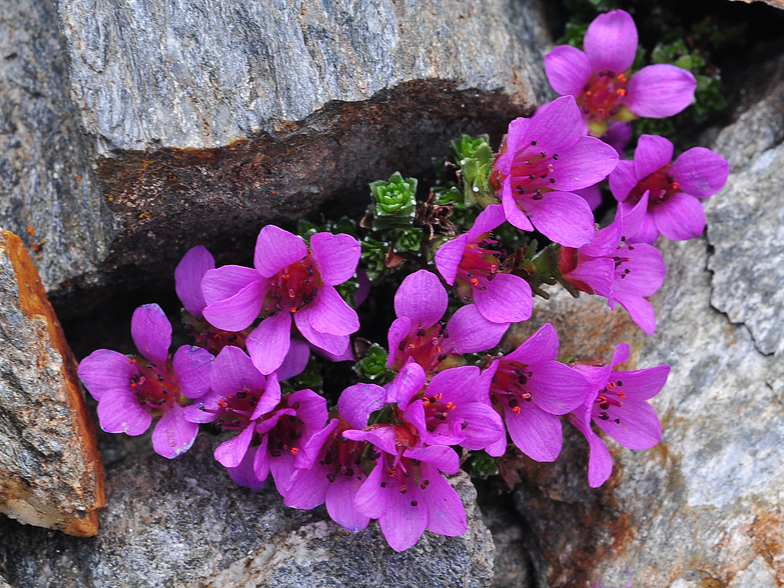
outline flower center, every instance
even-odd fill
[[[653,208],[665,202],[674,194],[678,191],[679,185],[674,179],[671,169],[672,165],[668,164],[644,178],[632,189],[627,199],[630,203],[635,204],[640,200],[646,191],[650,192],[649,196],[648,211],[652,211]]]
[[[430,481],[422,477],[420,468],[421,464],[420,460],[413,459],[399,455],[394,455],[383,453],[376,467],[383,467],[383,473],[381,487],[385,489],[389,482],[394,480],[398,485],[400,493],[406,495],[414,485],[418,485],[421,491],[426,491],[430,484]],[[412,500],[410,504],[415,507],[419,505],[416,500]]]
[[[547,192],[557,189],[557,181],[553,174],[559,155],[555,154],[550,155],[545,151],[536,149],[537,141],[533,139],[528,147],[516,156],[510,171],[510,178],[513,196],[518,204],[522,204],[526,199],[541,200]]]
[[[368,446],[367,442],[350,440],[342,437],[342,432],[351,427],[346,422],[341,420],[337,428],[331,433],[322,449],[319,462],[321,466],[328,470],[326,477],[332,484],[339,476],[352,477],[356,476],[359,478],[364,476],[363,459],[363,454]]]
[[[469,243],[465,248],[462,259],[458,267],[456,278],[458,293],[464,301],[471,301],[473,288],[487,289],[487,283],[493,280],[500,267],[499,252],[487,249],[488,245],[496,244],[498,242],[486,239],[475,243]]]
[[[398,349],[401,353],[397,354],[392,369],[399,372],[408,362],[410,357],[428,373],[434,372],[440,363],[445,360],[454,349],[454,342],[448,342],[449,333],[442,324],[438,323],[426,330],[423,326],[420,322],[417,327],[398,344]]]
[[[154,417],[159,416],[168,410],[175,403],[185,399],[180,393],[180,384],[170,365],[170,360],[162,368],[146,361],[142,358],[131,358],[128,362],[136,366],[136,373],[131,376],[129,385],[141,405],[151,410]]]
[[[622,99],[626,96],[628,80],[626,73],[615,74],[615,72],[607,70],[600,72],[594,73],[584,87],[582,93],[578,96],[577,101],[583,112],[587,116],[589,121],[600,120],[614,116],[620,111]]]
[[[283,269],[270,280],[272,284],[263,307],[264,311],[270,315],[280,310],[287,310],[293,314],[298,310],[314,300],[323,282],[311,258],[312,254],[308,254],[305,258]]]
[[[532,402],[532,394],[526,387],[528,380],[533,374],[529,367],[514,361],[506,361],[502,360],[499,364],[491,386],[491,393],[496,401],[504,399],[512,411],[519,414],[521,411],[521,402]]]
[[[237,392],[233,395],[223,398],[219,401],[217,409],[208,409],[202,405],[198,408],[204,412],[210,412],[218,415],[216,421],[224,430],[243,430],[250,422],[250,418],[263,392],[262,390],[251,390],[247,386],[242,390]]]
[[[454,410],[458,407],[452,401],[444,402],[442,399],[442,394],[432,395],[427,395],[426,391],[422,398],[424,409],[427,428],[429,432],[435,431],[440,425],[448,420],[450,411]]]
[[[602,420],[609,420],[611,416],[606,412],[611,405],[619,408],[622,406],[625,393],[620,389],[624,384],[620,381],[615,382],[609,382],[606,386],[599,394],[595,400],[595,405],[597,405],[599,410],[599,418]],[[618,418],[614,419],[615,424],[620,424],[620,419]]]

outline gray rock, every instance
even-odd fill
[[[0,0],[0,154],[0,226],[21,236],[33,256],[46,289],[53,289],[74,276],[96,270],[107,254],[114,232],[108,212],[103,205],[95,176],[90,167],[88,145],[81,140],[77,115],[69,99],[65,44],[59,34],[56,2],[52,0]]]
[[[75,285],[90,290],[103,283],[130,285],[171,283],[171,270],[187,248],[201,243],[236,260],[238,251],[249,257],[259,228],[270,221],[291,226],[299,219],[320,210],[331,216],[361,213],[368,201],[368,181],[388,177],[396,170],[411,176],[429,171],[432,156],[447,154],[449,140],[463,133],[502,133],[510,119],[527,112],[551,95],[541,60],[550,43],[537,0],[494,0],[477,5],[466,0],[437,3],[370,1],[321,2],[316,0],[294,3],[190,0],[176,4],[145,1],[121,4],[107,0],[60,0],[60,8],[71,74],[71,94],[90,148],[98,154],[97,173],[106,203],[122,228],[101,267],[76,279]]]
[[[93,425],[84,403],[83,392],[76,375],[76,363],[66,342],[61,327],[46,296],[35,268],[21,240],[9,232],[0,230],[0,511],[24,523],[60,530],[73,535],[90,536],[98,532],[96,510],[104,505],[102,461],[97,449]]]
[[[483,522],[491,532],[495,549],[492,588],[534,588],[533,566],[530,554],[531,546],[534,539],[519,514],[514,509],[508,495],[499,497],[495,491],[485,490],[484,500],[480,501]]]
[[[309,512],[286,508],[271,486],[258,493],[236,486],[211,455],[219,439],[202,434],[188,453],[171,462],[151,453],[130,464],[126,462],[107,473],[108,506],[100,514],[101,533],[93,539],[77,539],[18,525],[11,520],[0,521],[0,537],[14,539],[0,543],[0,558],[7,578],[16,588],[70,586],[123,588],[152,586],[233,588],[241,586],[317,586],[472,587],[489,586],[492,576],[493,544],[475,503],[476,493],[465,473],[451,478],[469,513],[469,530],[462,537],[448,538],[427,532],[413,548],[398,554],[387,546],[376,522],[354,536],[328,519],[323,507]]]

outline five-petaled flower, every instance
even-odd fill
[[[705,226],[705,213],[699,199],[710,197],[720,190],[728,179],[729,165],[726,159],[711,150],[701,147],[695,147],[684,152],[672,163],[673,144],[662,136],[641,135],[632,161],[621,161],[609,177],[610,189],[626,213],[646,198],[645,213],[634,229],[630,226],[626,238],[629,243],[653,243],[660,234],[671,240],[686,240],[700,236]]]
[[[608,129],[608,119],[626,121],[639,117],[662,118],[677,114],[692,103],[697,81],[690,72],[672,65],[664,64],[650,65],[631,75],[631,67],[635,59],[638,43],[638,33],[632,17],[624,10],[616,10],[598,16],[589,26],[584,39],[585,52],[568,45],[556,46],[545,58],[545,69],[552,88],[559,94],[574,96],[593,136],[602,136]]]

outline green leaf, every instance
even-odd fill
[[[404,179],[399,172],[395,172],[388,181],[379,180],[371,183],[370,187],[373,201],[370,208],[370,212],[373,216],[373,230],[381,230],[396,228],[406,228],[412,226],[416,211],[416,199],[417,179],[413,178]]]
[[[355,372],[363,382],[384,385],[392,381],[397,374],[387,367],[388,353],[386,349],[374,342],[368,349],[367,354],[364,358],[356,363],[353,368]]]
[[[396,253],[404,253],[408,252],[416,254],[421,254],[422,247],[421,246],[423,235],[422,229],[418,228],[412,228],[410,229],[404,229],[395,231],[395,239],[393,248]]]
[[[483,450],[481,451],[470,451],[461,468],[468,473],[471,478],[485,478],[489,476],[495,475],[499,473],[498,464],[500,457],[492,457]]]

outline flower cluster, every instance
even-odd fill
[[[500,345],[510,325],[531,319],[535,294],[547,298],[545,284],[606,298],[611,309],[620,304],[645,333],[654,334],[656,320],[650,298],[662,284],[667,271],[661,253],[652,245],[660,234],[674,240],[700,236],[706,222],[699,199],[716,194],[728,177],[727,161],[705,148],[690,148],[673,161],[673,144],[660,137],[642,135],[631,161],[613,141],[630,139],[622,123],[638,116],[670,116],[692,102],[694,76],[673,66],[653,66],[631,73],[638,35],[629,14],[617,10],[596,18],[585,37],[585,51],[559,46],[546,57],[547,75],[562,97],[540,107],[531,117],[513,120],[497,154],[493,155],[487,137],[454,141],[463,184],[434,188],[427,202],[416,201],[416,180],[394,177],[371,184],[373,202],[359,227],[373,231],[360,241],[351,220],[320,230],[309,224],[298,235],[270,224],[260,229],[252,267],[217,265],[202,245],[189,250],[175,270],[176,289],[185,309],[184,323],[196,342],[170,353],[172,327],[160,307],[151,303],[135,310],[131,334],[140,354],[130,357],[101,348],[83,360],[78,373],[97,404],[102,429],[139,436],[158,418],[152,437],[154,451],[171,459],[190,449],[202,423],[225,435],[213,455],[236,483],[259,491],[270,474],[288,506],[309,510],[323,503],[333,521],[356,533],[376,518],[390,546],[398,552],[413,546],[425,530],[448,536],[461,535],[467,528],[465,508],[445,476],[455,474],[467,452],[501,458],[513,447],[535,461],[552,462],[561,454],[564,420],[579,428],[589,443],[588,483],[595,488],[605,482],[613,471],[609,451],[591,424],[629,449],[648,449],[661,439],[661,424],[648,400],[661,390],[669,372],[668,365],[629,371],[612,370],[628,359],[629,345],[619,344],[609,366],[592,357],[585,363],[559,360],[560,342],[554,327],[547,323],[514,349]],[[357,308],[370,292],[369,272],[375,283],[402,270],[406,273],[394,295],[394,318],[385,334],[388,347],[351,337],[361,328]],[[338,398],[327,397],[317,384],[297,385],[321,363],[355,360],[355,348],[360,360],[353,366],[361,381],[347,382]],[[600,229],[591,211],[602,201],[599,183],[606,179],[618,205],[614,220]],[[533,232],[550,243],[539,251]],[[375,300],[375,318],[386,316]]]

